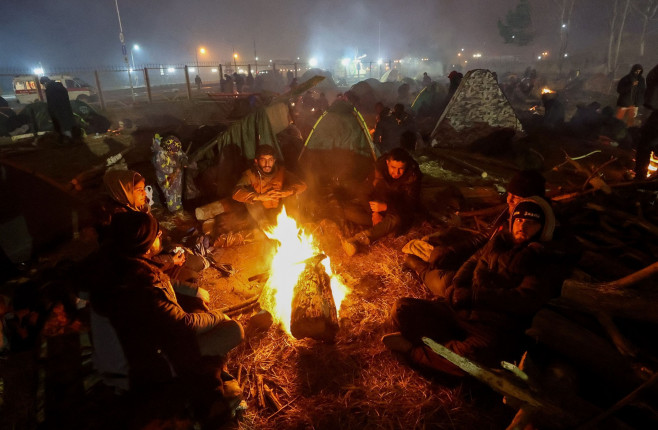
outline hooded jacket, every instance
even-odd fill
[[[420,195],[422,175],[418,164],[413,158],[409,157],[404,173],[400,178],[395,179],[390,176],[386,162],[387,154],[380,157],[377,161],[372,182],[373,186],[373,190],[371,198],[376,201],[381,201],[387,203],[387,213],[391,213],[399,216],[403,221],[408,221],[412,219],[420,205]]]
[[[636,64],[632,66],[630,73],[622,78],[617,85],[617,91],[619,95],[617,102],[618,107],[642,106],[644,99],[644,94],[646,87],[645,80],[642,74],[643,67],[639,64]],[[634,71],[641,70],[640,75],[635,75]],[[636,81],[637,85],[633,85]]]

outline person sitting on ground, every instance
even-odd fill
[[[144,177],[136,171],[128,170],[110,170],[104,175],[103,180],[107,194],[96,209],[97,213],[97,228],[100,244],[105,240],[112,217],[118,213],[131,212],[140,212],[152,215],[145,188],[146,183]],[[201,271],[208,267],[208,262],[202,257],[186,251],[179,247],[173,247],[168,252],[155,256],[155,260],[160,265],[160,269],[166,272],[172,278],[183,281],[190,281],[196,278]]]
[[[159,224],[156,219],[143,212],[130,211],[115,214],[110,225],[111,234],[104,248],[106,275],[103,282],[92,286],[90,297],[94,312],[108,319],[115,331],[127,360],[131,391],[153,392],[176,380],[182,383],[183,393],[190,396],[204,414],[212,409],[223,418],[240,400],[240,387],[228,375],[221,373],[228,353],[245,339],[242,326],[218,310],[208,310],[208,298],[180,303],[169,278],[151,258],[161,251]]]
[[[369,178],[371,189],[369,200],[354,207],[344,207],[344,213],[348,220],[363,226],[368,226],[368,229],[342,242],[343,247],[348,256],[354,255],[357,251],[359,246],[367,246],[372,242],[392,233],[398,234],[410,227],[420,206],[420,191],[422,176],[418,163],[403,148],[396,148],[378,159],[373,174],[375,178]]]
[[[244,203],[249,214],[262,230],[276,223],[276,216],[280,211],[282,202],[286,204],[287,214],[297,215],[297,209],[291,197],[295,197],[305,191],[307,187],[305,183],[290,171],[286,170],[284,166],[278,164],[273,146],[267,145],[260,145],[257,150],[253,166],[244,172],[235,187],[232,196],[234,200]]]
[[[487,244],[462,265],[449,287],[438,297],[428,300],[407,297],[398,300],[391,313],[391,320],[397,332],[386,335],[381,339],[388,349],[409,355],[413,363],[450,374],[460,376],[465,375],[460,369],[435,353],[421,341],[423,337],[428,337],[460,355],[488,366],[496,366],[502,360],[512,360],[517,357],[524,333],[534,315],[552,296],[552,290],[545,273],[548,269],[544,255],[544,243],[551,240],[555,223],[552,209],[546,201],[537,197],[522,200],[515,205],[507,228],[501,227]]]
[[[402,251],[407,254],[404,262],[405,266],[415,271],[423,282],[432,293],[438,294],[450,284],[454,275],[459,268],[468,258],[485,245],[492,235],[499,227],[507,222],[515,205],[522,199],[537,196],[544,198],[546,180],[538,170],[523,170],[513,176],[507,187],[506,207],[493,223],[490,229],[472,235],[461,229],[453,229],[433,235],[428,236],[425,240],[413,240],[406,244]]]

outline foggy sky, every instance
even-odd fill
[[[128,50],[135,42],[142,48],[134,53],[136,64],[194,63],[197,47],[204,46],[209,52],[198,61],[218,62],[230,59],[234,49],[245,63],[254,59],[254,44],[261,63],[271,59],[297,59],[307,61],[311,56],[327,62],[340,58],[366,54],[370,60],[419,56],[439,59],[461,48],[482,51],[487,55],[518,54],[524,55],[549,50],[557,51],[559,18],[551,0],[532,0],[535,40],[532,46],[521,48],[503,44],[495,23],[517,4],[517,0],[244,0],[237,1],[213,0],[118,0]],[[1,38],[0,53],[1,67],[30,69],[40,62],[45,66],[82,66],[123,65],[115,0],[0,0]],[[608,0],[580,0],[571,30],[570,49],[592,55],[593,47],[605,46],[607,39],[607,18],[601,5]],[[631,21],[628,25],[631,30],[640,26]]]

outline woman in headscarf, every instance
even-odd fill
[[[145,189],[145,178],[136,171],[128,170],[112,170],[105,173],[103,180],[108,197],[101,205],[101,210],[99,232],[99,241],[102,243],[107,235],[106,233],[114,214],[133,211],[146,213],[152,216]],[[171,278],[182,281],[191,281],[197,277],[199,272],[209,266],[203,257],[178,249],[175,253],[167,252],[160,254],[154,258],[160,265],[160,269],[167,273]]]

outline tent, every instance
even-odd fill
[[[484,69],[476,69],[468,72],[465,76],[440,117],[431,135],[438,145],[465,146],[500,129],[512,129],[516,131],[522,131],[521,124],[508,100],[501,90],[496,78],[492,72]]]
[[[229,195],[243,171],[247,169],[255,157],[256,151],[259,144],[267,144],[272,146],[277,154],[278,159],[283,160],[283,152],[280,146],[276,135],[287,128],[289,123],[288,106],[284,103],[276,103],[251,113],[241,120],[231,125],[227,130],[193,153],[190,157],[190,164],[196,162],[201,177],[196,181],[204,194],[208,194],[212,197],[223,197]],[[192,176],[196,177],[197,173],[188,168],[188,185]],[[194,197],[186,194],[186,199]]]
[[[357,109],[351,104],[341,99],[332,104],[317,121],[306,141],[299,158],[299,166],[310,188],[321,187],[330,183],[346,183],[363,180],[372,169],[379,154],[372,141],[366,123]]]

